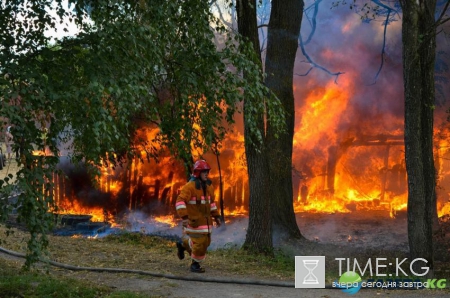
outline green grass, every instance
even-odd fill
[[[32,269],[32,271],[24,272],[6,261],[0,258],[0,298],[14,298],[19,297],[36,298],[40,297],[63,298],[141,298],[150,296],[126,291],[120,291],[116,289],[97,285],[89,281],[48,274],[41,270]],[[286,255],[280,250],[274,250],[274,256],[256,255],[236,247],[208,251],[207,267],[218,270],[226,276],[247,276],[255,278],[270,279],[293,280],[295,275],[294,258]],[[174,241],[154,236],[149,236],[138,233],[124,233],[124,234],[109,236],[103,239],[114,247],[114,243],[130,246],[141,246],[162,256],[164,255],[175,263],[180,261],[167,252],[172,253],[176,247]],[[168,287],[177,285],[169,282]]]
[[[151,236],[140,233],[134,232],[124,232],[116,235],[109,235],[105,237],[105,241],[108,241],[113,243],[117,243],[129,245],[143,245],[144,248],[151,249],[149,248],[156,249],[162,249],[166,248],[174,242],[157,236]]]
[[[294,279],[295,273],[295,260],[292,256],[288,256],[280,250],[274,249],[274,256],[257,255],[243,249],[235,247],[231,247],[208,251],[207,256],[206,266],[220,269],[224,273],[248,275],[287,279]],[[150,236],[139,233],[122,233],[117,235],[111,235],[104,238],[105,241],[133,246],[136,245],[141,245],[145,248],[160,252],[167,255],[167,249],[171,252],[175,250],[175,241],[156,236]]]
[[[30,298],[103,298],[140,298],[149,297],[130,292],[122,291],[114,291],[110,288],[97,286],[77,280],[60,277],[56,278],[41,272],[24,272],[16,268],[11,267],[0,259],[0,297],[5,298],[25,297]]]
[[[294,278],[295,274],[295,258],[285,255],[281,250],[274,250],[274,256],[260,255],[256,255],[242,249],[234,248],[229,248],[227,249],[220,249],[209,252],[208,258],[213,260],[208,262],[214,263],[218,262],[220,267],[231,272],[243,274],[248,274],[265,277]]]

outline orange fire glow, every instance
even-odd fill
[[[167,215],[165,216],[158,216],[154,217],[154,220],[157,222],[169,225],[170,227],[174,227],[177,226],[175,219],[173,215]]]
[[[79,201],[75,199],[71,198],[71,199],[66,198],[58,202],[58,214],[63,215],[68,215],[66,214],[75,215],[92,215],[91,222],[108,222],[115,226],[114,219],[107,212],[104,208],[100,207],[88,207],[81,205]]]
[[[319,212],[330,213],[343,212],[347,213],[362,210],[383,210],[394,216],[398,211],[407,209],[407,182],[404,152],[403,134],[400,130],[384,131],[369,127],[357,131],[337,129],[337,122],[345,120],[354,121],[347,111],[351,108],[349,102],[354,87],[350,79],[342,78],[339,85],[331,82],[324,88],[313,88],[295,110],[299,116],[295,125],[293,158],[294,212]],[[138,159],[129,161],[126,168],[121,169],[122,173],[118,174],[116,169],[104,167],[98,183],[101,190],[111,194],[111,200],[117,200],[117,196],[126,194],[126,205],[129,210],[144,210],[158,222],[176,226],[174,203],[181,188],[188,179],[182,164],[166,153],[160,156],[158,161],[142,162]],[[225,215],[237,215],[248,214],[248,177],[245,157],[242,121],[238,119],[237,123],[223,142],[219,157],[209,152],[202,155],[212,167],[210,177],[215,187],[215,199],[218,204],[223,197]],[[104,221],[104,210],[84,207],[71,200],[71,206],[60,204],[67,213],[92,214],[96,221]],[[159,149],[158,145],[152,143],[157,133],[156,129],[145,127],[137,132],[137,138],[151,143],[155,151]],[[439,182],[448,184],[450,177],[450,166],[443,162],[437,163]],[[441,139],[437,154],[440,158],[448,155],[448,144]],[[450,202],[438,203],[439,216],[450,213]],[[394,127],[402,127],[403,119],[389,119],[389,123]],[[144,160],[149,148],[142,148],[141,152]],[[221,194],[219,184],[224,190]]]

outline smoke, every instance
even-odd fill
[[[240,248],[244,243],[247,231],[248,223],[248,217],[234,217],[231,221],[222,226],[218,228],[213,229],[212,237],[212,241],[209,249],[214,250],[222,248]]]
[[[65,194],[67,198],[71,198],[76,197],[80,204],[86,207],[103,207],[109,210],[112,208],[111,203],[111,195],[98,190],[95,186],[87,170],[82,164],[77,165],[71,164],[68,157],[61,157],[57,168],[64,173],[68,179],[64,180],[67,183],[71,185],[64,188],[69,192]]]
[[[233,217],[219,227],[213,227],[211,244],[208,249],[212,250],[234,248],[241,248],[245,241],[248,224],[248,217],[243,216],[241,217]],[[173,226],[171,224],[158,222],[155,218],[141,212],[132,212],[127,217],[127,231],[135,232],[139,232],[144,234],[155,235],[171,239],[180,239],[182,235],[182,227],[180,222]],[[275,245],[279,244],[284,239],[286,239],[285,235],[275,232],[273,234],[273,240]]]
[[[134,211],[126,214],[126,230],[132,232],[139,232],[145,234],[157,235],[162,236],[172,236],[176,235],[176,232],[171,221],[173,218],[172,216],[168,216],[168,222],[157,221],[154,216],[149,216],[149,215],[139,211]]]
[[[335,244],[345,246],[366,248],[399,250],[403,251],[407,250],[407,227],[405,218],[395,219],[390,218],[387,213],[381,213],[371,212],[369,217],[365,212],[359,213],[338,213],[332,214],[310,213],[297,214],[297,221],[303,236],[308,240],[324,244]],[[131,212],[127,218],[127,231],[159,236],[176,241],[182,237],[181,223],[172,224],[159,222],[153,217],[141,212]],[[231,217],[226,224],[218,228],[214,227],[212,233],[212,238],[209,250],[236,248],[241,248],[245,241],[248,224],[248,217]],[[275,229],[273,235],[273,242],[275,247],[281,246],[286,239],[286,235]]]
[[[145,234],[159,236],[170,239],[180,239],[182,235],[182,227],[177,218],[170,215],[165,217],[167,222],[160,222],[161,217],[156,217],[137,211],[129,213],[126,217],[126,226],[125,230],[131,232],[137,232]],[[209,249],[214,250],[222,248],[239,248],[244,244],[248,222],[248,218],[244,217],[234,217],[231,221],[220,227],[214,227],[212,233],[212,241]]]
[[[367,136],[390,135],[399,136],[403,134],[404,103],[403,96],[403,80],[401,59],[401,23],[399,19],[389,23],[385,41],[383,21],[362,22],[359,16],[346,5],[330,10],[331,2],[323,1],[316,19],[317,25],[313,38],[305,47],[308,54],[322,69],[315,67],[306,75],[312,66],[299,49],[295,67],[294,88],[296,117],[293,156],[293,163],[296,171],[294,179],[294,200],[301,196],[301,187],[307,190],[304,197],[315,193],[320,201],[331,201],[332,197],[325,190],[335,187],[326,179],[337,177],[336,187],[344,191],[349,189],[349,184],[343,184],[339,177],[350,177],[351,185],[360,197],[379,200],[382,171],[388,168],[387,181],[394,175],[392,170],[398,168],[403,159],[401,146],[393,146],[388,153],[384,147],[358,147],[332,152],[346,141]],[[159,163],[135,164],[133,170],[128,173],[127,182],[113,199],[110,194],[95,189],[83,169],[62,161],[61,167],[70,179],[74,195],[86,206],[99,206],[125,213],[130,231],[181,237],[181,227],[158,221],[154,215],[170,214],[177,191],[185,182],[184,167],[167,158],[162,158]],[[243,117],[237,114],[236,123],[223,143],[220,158],[221,172],[224,185],[225,208],[233,209],[248,206],[248,189],[242,184],[247,180],[245,166],[243,139]],[[226,226],[213,230],[211,249],[235,246],[239,247],[244,243],[248,219],[235,217]],[[345,232],[334,215],[316,225],[300,228],[308,239],[322,241],[346,241],[351,232]],[[211,177],[215,186],[219,185],[217,167],[213,165],[217,157],[208,152],[204,156],[213,167]],[[302,25],[302,35],[304,41],[312,30],[305,18]],[[278,243],[285,236],[275,231],[274,243]],[[386,190],[394,191],[389,185],[400,179],[385,182]],[[365,189],[375,189],[378,193],[368,194]],[[385,156],[389,156],[389,165],[383,163]],[[447,191],[443,188],[439,192],[448,197]],[[437,114],[447,116],[437,109]],[[338,77],[331,73],[343,73]],[[141,210],[130,212],[128,208]],[[333,161],[335,168],[329,169]],[[406,191],[395,191],[396,195]],[[386,42],[383,55],[383,42]]]
[[[368,128],[375,128],[382,132],[391,131],[401,126],[403,122],[395,121],[396,128],[391,126],[390,118],[400,119],[403,115],[403,82],[401,62],[401,20],[391,22],[387,28],[385,52],[382,58],[384,28],[382,19],[370,22],[362,22],[359,15],[344,4],[335,9],[330,9],[331,4],[324,1],[320,5],[319,12],[316,19],[317,27],[311,42],[305,46],[305,50],[314,62],[333,73],[339,72],[343,73],[338,78],[318,68],[313,69],[308,76],[296,76],[295,80],[297,105],[299,109],[306,103],[305,99],[311,91],[320,88],[335,88],[345,95],[345,103],[346,107],[335,124],[338,131],[361,130]],[[310,67],[310,63],[304,63],[306,59],[299,50],[295,73],[304,74]],[[302,36],[306,37],[312,30],[308,22],[304,21],[302,25]],[[376,77],[382,63],[382,69]]]
[[[336,221],[336,217],[333,215],[324,214],[320,223],[319,228],[315,228],[313,226],[308,225],[308,221],[303,218],[299,221],[299,226],[303,234],[306,238],[314,241],[323,242],[330,242],[336,235],[339,231],[339,222]],[[340,232],[346,234],[342,230]]]
[[[382,212],[370,211],[370,213],[365,212],[341,213],[328,214],[322,213],[304,213],[301,215],[297,215],[297,221],[302,234],[305,238],[318,243],[369,249],[377,249],[399,251],[408,251],[407,226],[406,217],[395,219],[390,218],[386,212]]]

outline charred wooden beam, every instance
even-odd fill
[[[385,165],[387,165],[389,154],[389,149],[391,146],[404,145],[403,136],[395,135],[390,135],[381,134],[374,136],[361,136],[358,138],[353,137],[345,140],[340,143],[339,146],[333,145],[328,148],[328,157],[326,173],[326,184],[325,186],[333,195],[334,191],[334,184],[335,178],[336,166],[340,158],[350,147],[367,146],[387,146],[387,149],[384,160],[385,160]],[[384,192],[386,181],[386,177],[384,177],[382,184],[382,197],[384,196]]]

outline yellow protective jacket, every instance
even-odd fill
[[[187,234],[191,234],[195,233],[200,234],[207,234],[212,232],[213,220],[210,216],[218,217],[219,213],[216,205],[214,201],[214,192],[209,179],[206,183],[206,195],[202,187],[199,179],[191,180],[191,181],[184,185],[176,201],[175,207],[178,215],[183,218],[188,217],[189,223],[185,230]]]

